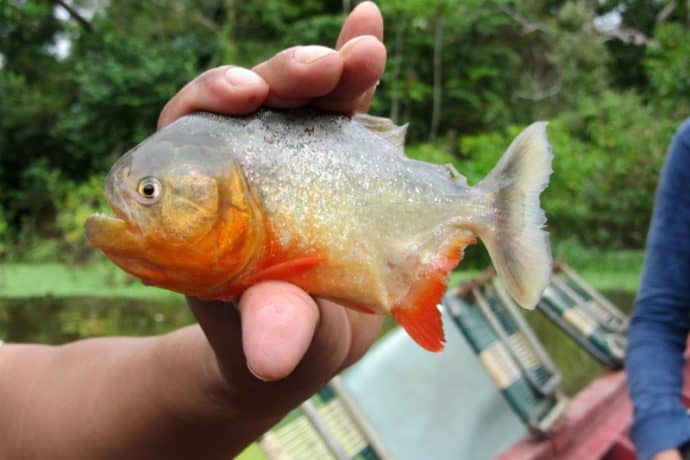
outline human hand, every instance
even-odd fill
[[[214,361],[211,374],[219,377],[215,387],[225,408],[254,416],[279,417],[315,392],[337,373],[361,357],[378,335],[383,317],[359,313],[323,299],[314,299],[297,287],[284,282],[271,281],[252,286],[241,298],[237,307],[221,302],[203,302],[190,298],[188,302],[212,348]],[[385,66],[386,52],[382,43],[383,23],[379,10],[373,3],[365,2],[356,7],[344,23],[335,49],[318,46],[294,47],[281,52],[250,70],[232,66],[225,66],[207,71],[184,87],[164,108],[159,119],[159,127],[163,127],[185,114],[199,110],[230,114],[247,114],[264,105],[280,108],[290,108],[309,104],[327,110],[347,113],[367,110]]]
[[[669,449],[659,452],[652,457],[652,460],[682,460],[682,457],[680,453],[677,449]]]
[[[292,47],[280,52],[270,59],[253,67],[253,71],[232,65],[222,66],[205,72],[185,86],[166,105],[159,116],[158,129],[162,128],[183,115],[200,110],[237,115],[252,113],[262,105],[278,108],[291,108],[309,104],[326,110],[345,113],[367,112],[379,79],[385,69],[386,51],[381,41],[383,37],[383,20],[377,6],[370,2],[363,2],[354,9],[344,23],[334,49],[316,45]]]
[[[335,374],[362,356],[378,334],[383,317],[358,313],[322,299],[314,299],[294,285],[276,281],[254,285],[243,295],[236,308],[228,303],[188,301],[199,323],[158,337],[107,337],[78,341],[57,347],[23,344],[4,345],[0,358],[0,458],[89,458],[93,459],[206,458],[230,458],[275,423],[288,411],[315,392]],[[161,128],[184,114],[199,110],[231,114],[249,114],[262,105],[287,108],[308,104],[338,112],[366,111],[385,65],[385,49],[381,42],[383,25],[378,7],[366,1],[354,10],[344,24],[334,51],[323,47],[295,47],[282,52],[251,70],[230,66],[209,70],[184,87],[165,107],[158,121]]]

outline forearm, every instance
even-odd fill
[[[102,459],[199,458],[229,458],[275,422],[275,418],[249,419],[229,410],[224,387],[211,352],[202,335],[190,327],[159,338],[110,338],[86,340],[59,347],[24,345],[5,345],[0,354],[0,458]]]

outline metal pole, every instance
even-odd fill
[[[373,428],[368,422],[365,417],[359,409],[356,403],[343,383],[341,376],[336,376],[331,380],[330,384],[354,423],[357,426],[373,448],[378,456],[382,460],[389,460],[393,459],[392,454],[386,449],[385,445]]]
[[[333,455],[336,460],[350,460],[350,458],[338,443],[332,433],[321,419],[315,406],[309,399],[300,405],[305,415],[322,439],[324,443]]]

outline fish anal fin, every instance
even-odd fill
[[[426,269],[418,281],[414,284],[403,302],[392,309],[391,313],[396,320],[420,346],[432,352],[437,352],[443,349],[445,338],[442,323],[441,314],[438,308],[447,287],[447,280],[450,273],[461,261],[465,247],[476,242],[474,237],[464,233],[460,238],[453,239],[451,243],[447,244],[431,266]]]
[[[251,283],[270,280],[275,280],[292,281],[326,261],[325,257],[315,255],[313,256],[304,256],[277,263],[269,266],[254,273],[251,277]]]
[[[390,312],[395,319],[420,346],[432,352],[438,352],[443,349],[445,340],[441,316],[438,306],[446,287],[445,280],[440,278],[425,280],[414,288],[403,304],[396,306]]]

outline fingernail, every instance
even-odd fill
[[[228,81],[231,85],[239,87],[250,86],[256,85],[262,83],[262,78],[255,73],[247,69],[240,67],[231,67],[225,72],[225,76]]]
[[[252,375],[259,380],[263,382],[269,382],[269,379],[266,378],[260,375],[252,369],[248,362],[247,364],[247,368]]]
[[[305,64],[309,64],[327,55],[335,53],[333,49],[326,47],[315,45],[308,46],[301,46],[296,49],[293,55],[296,61]]]
[[[347,42],[341,47],[339,51],[342,53],[346,53],[350,50],[360,42],[365,39],[371,37],[370,35],[365,35],[363,36],[359,36],[352,39]]]
[[[364,1],[360,3],[353,9],[353,11],[363,7],[365,6],[370,7],[368,6],[373,6],[377,8],[375,2],[371,1]]]

